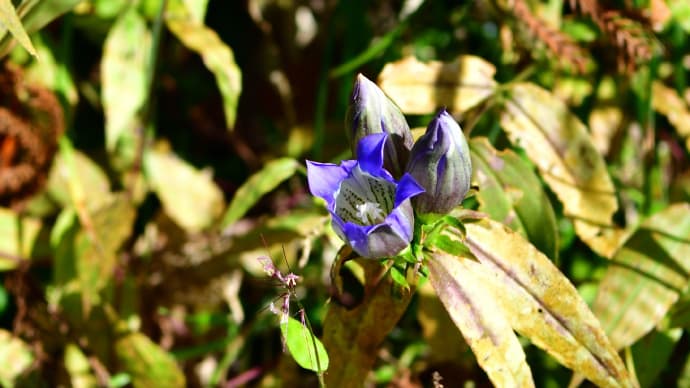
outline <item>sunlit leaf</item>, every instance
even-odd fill
[[[328,355],[321,341],[312,334],[306,326],[294,318],[289,317],[287,322],[280,325],[283,338],[285,339],[286,346],[297,363],[303,368],[317,372],[325,372],[328,368],[329,360]]]
[[[441,107],[446,107],[450,111],[456,113],[464,112],[474,107],[492,95],[495,91],[496,83],[493,78],[496,68],[490,63],[476,56],[464,55],[452,62],[446,63],[437,61],[421,62],[413,57],[408,57],[396,62],[387,64],[380,73],[378,81],[380,86],[384,91],[401,109],[405,114],[429,114]]]
[[[136,332],[123,335],[115,341],[115,352],[119,363],[122,367],[130,376],[132,380],[132,385],[136,388],[161,387],[185,387],[185,377],[181,370],[172,356],[153,342],[147,336]]]
[[[654,109],[660,113],[666,116],[669,121],[674,127],[678,134],[686,140],[686,147],[690,152],[690,109],[685,101],[672,89],[666,86],[661,81],[654,81],[652,87],[652,104]]]
[[[15,387],[16,379],[29,369],[34,359],[31,349],[28,345],[18,338],[14,337],[10,332],[0,328],[0,365],[3,365],[0,369],[0,385],[10,388]]]
[[[0,248],[0,271],[8,270],[16,268],[22,260],[32,258],[33,254],[38,247],[42,224],[40,220],[25,216],[21,216],[12,210],[4,208],[0,208]],[[45,253],[47,249],[41,249]],[[45,245],[46,241],[41,244]]]
[[[499,152],[490,144],[486,138],[473,138],[470,142],[470,146],[474,171],[480,189],[476,195],[480,205],[479,210],[488,214],[492,219],[504,223],[530,240],[531,243],[553,260],[557,259],[558,251],[558,234],[555,216],[552,206],[530,164],[521,159],[517,154],[509,150]]]
[[[119,16],[109,32],[105,42],[103,57],[101,64],[102,100],[105,115],[106,145],[109,152],[125,165],[133,162],[137,148],[137,131],[142,131],[140,118],[139,116],[147,98],[147,80],[146,73],[150,65],[151,35],[145,20],[133,6]]]
[[[178,225],[191,232],[197,232],[212,225],[220,216],[224,206],[224,200],[222,192],[214,182],[209,172],[200,171],[195,168],[173,154],[151,149],[145,156],[145,172],[152,187],[160,199],[166,212]]]
[[[191,14],[180,0],[171,0],[169,4],[168,16],[166,18],[166,23],[171,32],[188,48],[200,54],[206,67],[216,76],[216,82],[222,96],[227,128],[232,129],[235,125],[237,106],[242,87],[242,81],[240,69],[235,62],[232,50],[220,38],[215,31],[203,25]]]
[[[245,215],[246,212],[266,194],[274,189],[284,181],[294,175],[296,171],[300,168],[301,164],[291,158],[281,158],[268,163],[259,171],[251,176],[236,192],[223,218],[222,225],[227,226],[235,222]]]
[[[616,351],[610,343],[596,318],[570,282],[548,259],[521,236],[496,221],[484,219],[474,223],[466,223],[466,244],[472,253],[492,275],[484,280],[491,284],[487,286],[504,309],[506,316],[515,330],[549,353],[562,364],[585,376],[596,384],[604,387],[633,386],[631,381]]]
[[[493,295],[485,289],[486,285],[484,279],[492,275],[478,263],[469,258],[452,256],[444,253],[431,254],[428,261],[430,282],[454,322],[475,354],[478,363],[487,374],[494,385],[500,387],[527,387],[534,386],[530,369],[526,362],[523,350],[509,323],[506,319],[501,308],[494,299]]]
[[[0,0],[0,34],[4,34],[6,29],[10,32],[19,43],[33,56],[37,56],[37,53],[20,20],[13,5],[11,0]]]
[[[361,303],[354,308],[348,309],[334,301],[330,303],[323,325],[323,343],[329,354],[330,361],[329,370],[324,377],[327,386],[352,387],[361,387],[367,375],[372,369],[377,358],[378,348],[406,310],[412,296],[411,292],[401,291],[388,276],[376,283],[372,281],[381,269],[381,265],[373,261],[364,260],[359,262],[363,266],[366,273],[365,279],[371,282],[364,285],[369,289]]]
[[[614,346],[618,349],[631,345],[657,325],[687,287],[690,276],[690,205],[686,203],[672,206],[644,221],[615,256],[600,284],[593,310],[600,320]]]
[[[612,225],[612,216],[618,207],[614,186],[607,171],[605,161],[595,148],[584,124],[568,110],[565,104],[547,91],[533,84],[525,83],[512,84],[501,115],[501,124],[513,143],[524,148],[528,157],[534,162],[543,178],[563,204],[564,213],[573,219],[577,235],[596,252],[605,257],[611,257],[618,247],[623,233]]]

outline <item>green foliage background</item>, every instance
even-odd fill
[[[447,1],[113,0],[0,0],[0,54],[3,62],[0,101],[0,386],[317,386],[431,386],[440,380],[446,386],[500,384],[458,332],[457,309],[444,308],[433,289],[470,287],[473,301],[486,300],[492,322],[480,327],[510,337],[517,331],[536,387],[559,387],[586,374],[555,341],[543,343],[520,311],[534,306],[513,296],[527,289],[571,331],[587,351],[605,342],[622,357],[631,379],[610,380],[610,386],[689,386],[690,379],[688,319],[690,263],[690,6],[683,0],[615,1],[603,6],[594,1],[525,0],[480,2]],[[415,268],[360,260],[346,261],[323,204],[312,198],[306,185],[304,159],[337,162],[350,157],[344,121],[355,76],[361,72],[377,83],[404,110],[412,127],[423,127],[441,106],[457,117],[471,145],[476,190],[462,204],[508,226],[513,232],[479,222],[468,227],[468,252],[453,234],[440,239],[439,248],[458,258],[474,258],[453,276],[458,262],[439,256],[435,272],[449,275],[448,282],[418,282]],[[487,264],[475,249],[484,244],[519,277],[525,250],[540,259],[530,262],[544,278],[526,282],[507,297],[477,263]],[[559,287],[571,283],[589,307],[565,291],[549,305],[549,289],[539,294],[540,285],[551,282]],[[282,273],[300,275],[296,288],[265,272],[267,255]],[[322,349],[310,333],[322,339],[331,364],[323,376],[307,370],[324,370]],[[591,308],[608,340],[586,319]],[[291,319],[282,322],[289,302]]]

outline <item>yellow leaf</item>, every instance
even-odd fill
[[[547,258],[520,235],[499,222],[486,218],[478,222],[466,223],[466,245],[491,276],[485,276],[479,282],[485,289],[490,291],[501,306],[514,329],[548,352],[562,364],[584,375],[597,385],[604,387],[630,387],[634,385],[616,351],[609,341],[596,318],[570,281]]]
[[[450,111],[456,113],[464,112],[479,104],[494,93],[496,84],[493,78],[496,68],[490,63],[476,56],[464,55],[452,62],[446,63],[437,61],[421,62],[412,56],[386,65],[379,76],[378,82],[383,91],[407,114],[425,114],[432,113],[439,108],[445,106]]]
[[[501,124],[513,143],[524,148],[528,157],[534,162],[543,178],[563,204],[564,213],[573,220],[577,235],[596,252],[605,257],[611,257],[619,247],[624,232],[614,226],[611,219],[618,207],[614,186],[607,171],[605,161],[596,149],[584,124],[568,110],[565,104],[547,91],[533,84],[525,83],[516,83],[509,88],[509,95],[501,115]]]
[[[526,362],[524,352],[516,336],[492,294],[486,291],[486,279],[491,276],[482,265],[468,258],[453,256],[439,252],[432,255],[428,261],[430,282],[442,303],[475,355],[478,363],[487,374],[494,385],[498,387],[530,387],[534,385],[530,369]]]
[[[12,4],[11,0],[0,0],[0,37],[6,28],[30,54],[36,57],[37,53],[21,22],[13,5]]]
[[[152,150],[146,154],[144,166],[149,182],[160,199],[166,212],[178,225],[191,232],[197,232],[208,227],[220,217],[224,207],[224,199],[222,193],[208,172],[200,171],[171,153],[167,153],[156,150]]]

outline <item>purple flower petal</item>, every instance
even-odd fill
[[[424,188],[417,183],[412,176],[406,173],[401,179],[398,184],[395,197],[394,208],[399,206],[401,203],[407,199],[424,192]]]
[[[352,168],[355,164],[355,161],[344,161],[339,165],[328,163],[323,163],[307,161],[307,177],[310,190],[313,195],[325,199],[330,208],[334,199],[333,197],[339,188],[340,182],[348,176]]]
[[[374,175],[379,175],[379,173],[382,169],[383,163],[383,150],[386,143],[387,133],[377,133],[364,137],[359,141],[357,149],[358,161],[362,170],[370,173]]]

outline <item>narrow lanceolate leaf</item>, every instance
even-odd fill
[[[666,86],[659,81],[654,81],[652,89],[652,105],[655,110],[667,117],[669,121],[674,127],[679,135],[686,139],[686,147],[690,152],[690,109],[685,101],[680,97],[676,91]]]
[[[616,351],[609,341],[596,318],[568,279],[553,265],[551,261],[521,236],[496,221],[484,219],[474,223],[466,223],[466,244],[472,253],[493,275],[487,286],[501,305],[513,328],[550,354],[562,364],[583,375],[596,384],[603,387],[629,387],[634,385]]]
[[[268,163],[259,171],[253,175],[238,189],[223,218],[223,227],[228,226],[243,217],[248,210],[255,204],[266,194],[274,189],[284,181],[294,175],[296,171],[300,168],[301,164],[291,158],[281,158]]]
[[[690,205],[686,203],[672,206],[646,220],[634,233],[616,255],[600,284],[599,289],[593,308],[614,345],[618,349],[631,345],[657,325],[688,286],[690,278],[690,238]]]
[[[168,15],[165,20],[170,31],[188,48],[198,53],[206,66],[215,76],[217,85],[222,95],[226,124],[230,130],[234,127],[236,118],[237,106],[242,87],[240,70],[235,62],[233,52],[219,37],[216,32],[202,24],[193,17],[180,0],[172,0],[169,4]]]
[[[477,182],[481,190],[476,194],[480,205],[479,210],[485,212],[493,219],[507,225],[525,237],[541,251],[554,260],[558,253],[558,234],[555,216],[551,203],[543,190],[542,186],[531,165],[510,150],[498,151],[489,143],[487,138],[475,138],[470,141],[471,156]]]
[[[31,367],[34,357],[28,344],[27,344],[20,339],[15,337],[9,332],[0,328],[0,365],[3,365],[0,369],[0,385],[4,387],[15,387],[17,383],[17,378],[19,377]]]
[[[160,199],[166,212],[178,225],[191,232],[197,232],[208,227],[218,219],[224,206],[224,201],[222,192],[214,182],[209,171],[199,171],[173,154],[151,149],[145,156],[144,163],[146,175],[152,187]]]
[[[109,32],[105,42],[103,59],[101,67],[102,97],[105,117],[106,145],[109,152],[123,157],[124,162],[132,161],[137,147],[135,140],[137,136],[136,132],[141,124],[139,115],[147,96],[146,73],[149,67],[151,40],[151,34],[143,17],[137,12],[136,7],[131,7],[128,11],[119,16]]]
[[[131,376],[132,384],[135,388],[158,387],[168,387],[172,388],[181,387],[185,387],[185,377],[184,375],[172,356],[153,342],[146,336],[140,333],[130,333],[124,335],[117,340],[115,344],[115,352],[120,366]]]
[[[529,387],[534,385],[530,369],[526,362],[524,352],[503,311],[491,292],[486,289],[486,281],[491,275],[481,264],[468,258],[453,256],[439,252],[431,255],[428,261],[430,282],[439,298],[475,355],[478,363],[487,374],[494,385],[498,387]]]
[[[296,362],[303,368],[317,372],[323,372],[328,369],[329,361],[328,355],[322,343],[308,328],[295,318],[289,317],[287,322],[281,324],[281,332],[287,347]]]
[[[4,34],[7,29],[21,45],[33,56],[37,56],[36,51],[21,22],[13,5],[11,0],[0,0],[0,33]]]
[[[437,61],[421,62],[413,57],[408,57],[399,61],[387,64],[383,69],[378,81],[381,88],[406,114],[427,114],[435,112],[438,108],[443,107],[454,113],[464,112],[474,107],[492,95],[495,91],[496,83],[493,77],[495,73],[495,67],[490,63],[476,56],[464,55],[452,62],[446,63]]]
[[[618,207],[614,186],[606,169],[605,161],[596,149],[584,124],[568,110],[566,105],[549,92],[533,84],[525,83],[516,83],[509,88],[509,95],[501,115],[501,124],[513,143],[524,148],[528,156],[537,166],[541,175],[562,203],[565,212],[573,221],[577,235],[596,252],[605,257],[611,257],[618,247],[623,233],[613,226],[611,218]]]

